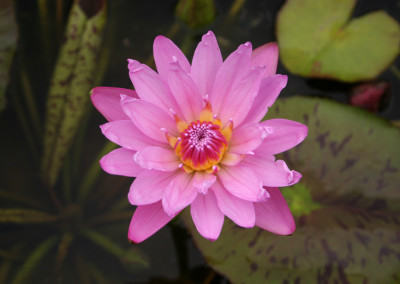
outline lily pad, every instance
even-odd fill
[[[212,243],[199,236],[189,218],[185,219],[197,245],[213,268],[225,275],[234,283],[398,283],[400,279],[400,185],[400,131],[383,120],[365,111],[328,100],[312,98],[298,97],[279,101],[269,112],[267,118],[282,117],[302,122],[309,126],[309,135],[303,143],[282,155],[290,166],[303,174],[303,178],[298,186],[282,189],[295,216],[297,228],[292,236],[277,236],[258,228],[250,229],[243,229],[226,220],[221,236],[216,242]]]
[[[371,79],[377,76],[386,69],[399,53],[400,37],[400,25],[384,11],[378,11],[350,20],[351,14],[357,0],[344,0],[336,1],[324,0],[320,1],[306,0],[288,0],[279,13],[277,21],[277,33],[282,63],[293,73],[304,76],[330,78],[348,82]]]
[[[14,10],[14,2],[10,0],[5,0],[0,2],[0,111],[4,109],[5,103],[5,92],[6,88],[9,78],[9,71],[16,46],[17,36],[17,26],[15,21]]]

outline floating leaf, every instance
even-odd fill
[[[99,50],[101,45],[102,33],[106,19],[106,6],[105,1],[100,1],[101,5],[95,5],[97,10],[93,11],[87,9],[86,5],[82,5],[88,1],[75,1],[71,10],[64,41],[55,69],[52,80],[47,103],[46,129],[44,143],[44,154],[42,162],[42,168],[45,180],[51,187],[56,182],[60,169],[80,123],[84,113],[87,110],[89,98],[89,92],[92,87],[92,83],[95,75]],[[85,12],[81,6],[85,7]]]
[[[399,53],[400,35],[400,28],[398,23],[383,11],[376,11],[350,21],[350,17],[357,0],[344,0],[336,1],[324,0],[320,1],[306,0],[288,0],[278,15],[277,24],[277,34],[282,62],[291,72],[304,76],[330,78],[351,82],[374,78],[386,69]]]
[[[0,209],[0,223],[16,223],[20,224],[37,223],[45,223],[54,221],[59,219],[59,217],[35,210],[14,208],[12,209]]]
[[[14,12],[14,1],[8,0],[2,0],[0,4],[0,111],[4,110],[5,102],[5,92],[9,77],[8,75],[16,45],[17,37],[17,26],[15,21]]]
[[[302,122],[309,126],[309,135],[304,142],[285,154],[284,158],[292,168],[301,171],[303,178],[298,186],[282,189],[296,217],[297,230],[290,236],[278,236],[257,228],[244,230],[227,220],[219,239],[212,243],[199,236],[189,218],[185,219],[188,224],[198,246],[214,269],[225,275],[234,283],[367,283],[398,283],[400,278],[400,241],[399,237],[400,223],[400,146],[400,131],[383,120],[362,110],[327,100],[299,97],[279,101],[268,114],[267,118],[282,117]],[[311,208],[301,208],[301,203]]]

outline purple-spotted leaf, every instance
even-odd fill
[[[5,94],[6,88],[9,78],[9,71],[11,64],[16,45],[17,39],[17,26],[15,21],[14,12],[14,2],[10,0],[2,0],[0,4],[0,111],[2,111],[5,105]]]
[[[400,37],[400,25],[384,11],[377,11],[349,20],[357,0],[342,0],[338,1],[324,0],[288,0],[279,13],[277,21],[277,35],[281,59],[284,65],[292,72],[303,76],[331,78],[349,82],[371,79],[377,76],[386,69],[399,53]]]
[[[89,5],[89,1],[75,1],[71,9],[69,20],[66,29],[64,41],[55,68],[49,92],[47,103],[46,128],[44,139],[44,153],[42,161],[42,169],[45,181],[48,185],[53,186],[57,179],[62,164],[85,112],[87,110],[89,98],[89,92],[92,87],[98,61],[98,56],[102,38],[102,33],[105,25],[107,5],[105,0],[98,1],[96,5]]]
[[[251,230],[239,228],[227,219],[219,239],[214,242],[210,242],[199,236],[189,218],[185,220],[198,246],[212,267],[229,278],[234,283],[398,283],[400,278],[400,190],[400,130],[371,114],[357,108],[322,99],[297,97],[278,101],[268,113],[267,118],[283,117],[304,123],[309,127],[308,137],[303,143],[283,155],[290,167],[303,173],[301,183],[295,186],[281,189],[295,217],[297,228],[292,236],[279,236],[257,228]]]

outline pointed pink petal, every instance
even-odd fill
[[[212,174],[210,174],[206,172],[197,171],[194,173],[193,182],[193,186],[197,189],[199,193],[206,194],[207,194],[209,188],[213,185],[216,180],[216,176]]]
[[[139,62],[135,60],[128,59],[129,63],[128,65],[129,71],[129,75],[136,91],[139,97],[143,100],[151,103],[159,107],[168,112],[172,109],[178,110],[177,104],[167,85],[164,83],[156,72],[146,65]]]
[[[201,97],[197,87],[190,76],[181,68],[179,62],[174,62],[170,64],[170,70],[168,76],[168,83],[172,93],[174,96],[179,106],[182,115],[184,120],[189,123],[197,119],[202,109],[203,103],[202,97]]]
[[[173,62],[178,61],[182,68],[185,72],[190,73],[190,64],[186,57],[178,47],[169,39],[163,36],[156,36],[153,47],[154,58],[157,69],[163,81],[166,82],[168,81],[168,74],[170,67],[170,63]]]
[[[252,66],[264,66],[265,68],[263,77],[266,77],[277,74],[276,73],[277,66],[278,62],[279,52],[278,46],[276,42],[272,42],[263,45],[253,50],[251,58],[251,62]]]
[[[130,97],[122,97],[121,100],[122,107],[125,112],[133,122],[137,128],[141,131],[147,136],[155,140],[162,142],[167,143],[167,138],[166,140],[164,129],[174,136],[179,136],[176,128],[176,124],[172,116],[160,108],[148,102],[142,100],[129,98]]]
[[[193,179],[193,174],[188,174],[183,171],[178,175],[170,182],[165,191],[162,200],[163,207],[166,213],[171,216],[175,214],[193,202],[197,195],[197,191],[193,184],[192,177]]]
[[[202,40],[198,45],[194,53],[191,69],[191,75],[194,81],[197,85],[201,96],[203,97],[210,94],[212,89],[217,72],[221,66],[223,61],[221,53],[215,36],[210,30],[207,34],[203,35]]]
[[[198,231],[203,237],[208,239],[214,241],[219,237],[223,224],[224,220],[224,216],[218,206],[214,193],[211,191],[206,194],[207,195],[199,194],[196,198],[191,205],[191,213],[193,221]]]
[[[230,55],[227,58],[217,72],[212,90],[210,94],[210,102],[213,108],[213,112],[218,114],[220,118],[226,120],[230,118],[236,110],[238,100],[235,96],[240,95],[244,95],[242,90],[249,88],[250,82],[248,83],[244,82],[244,78],[249,75],[250,69],[250,61],[252,48],[250,43],[245,43],[247,44],[240,45],[238,49]],[[246,108],[246,104],[250,106],[254,96],[253,97],[245,99],[243,103],[243,107]],[[226,105],[228,103],[235,108],[235,110],[229,110]],[[221,110],[223,113],[223,118],[221,115]],[[250,75],[250,79],[254,78]],[[245,84],[245,87],[240,85]]]
[[[132,177],[138,176],[144,169],[137,164],[136,164],[133,158],[136,152],[134,151],[122,148],[119,148],[112,151],[106,155],[101,158],[100,163],[103,170],[110,174],[117,175]]]
[[[172,149],[170,149],[159,147],[153,146],[144,148],[136,153],[134,157],[135,162],[143,168],[151,170],[152,169],[163,171],[173,171],[178,169],[180,162],[179,158]]]
[[[162,207],[161,202],[157,202],[152,204],[139,206],[136,209],[131,220],[128,233],[128,239],[135,243],[139,243],[145,240],[151,236],[159,230],[169,222],[173,217],[166,215]]]
[[[91,94],[91,99],[93,104],[98,111],[109,121],[124,120],[129,119],[123,111],[120,102],[121,98],[121,94],[131,97],[137,97],[136,92],[132,90],[120,88],[106,87],[97,87],[92,89]]]
[[[260,88],[257,95],[254,100],[250,110],[247,116],[243,122],[243,124],[254,123],[258,122],[263,119],[268,110],[273,104],[283,88],[287,85],[287,76],[278,74],[279,75],[274,75],[264,79],[261,81]]]
[[[232,194],[239,198],[250,201],[259,201],[267,198],[266,192],[263,188],[261,178],[257,176],[254,171],[247,167],[243,167],[241,162],[239,165],[232,167],[221,167],[220,171],[217,174],[219,179],[224,187]]]
[[[277,154],[283,152],[292,148],[302,142],[305,138],[307,136],[308,130],[307,126],[297,122],[289,120],[283,119],[273,119],[261,122],[262,125],[272,129],[273,133],[269,135],[263,141],[262,145],[257,149],[260,153],[271,154]]]
[[[254,203],[254,207],[256,216],[256,226],[276,234],[283,235],[288,235],[293,233],[295,229],[295,223],[293,217],[287,204],[284,198],[280,192],[278,188],[266,188],[270,194],[270,198],[263,202]]]
[[[135,150],[139,150],[145,147],[154,146],[163,146],[163,144],[150,138],[145,135],[135,126],[131,120],[120,120],[107,123],[100,126],[103,134],[111,141],[127,149]]]
[[[145,205],[149,204],[154,203],[161,200],[163,196],[165,189],[178,172],[165,172],[153,170],[144,170],[138,175],[132,184],[129,191],[128,198],[129,202],[133,205]]]
[[[270,159],[274,156],[269,159],[257,154],[247,156],[242,162],[243,165],[248,167],[252,169],[262,180],[263,186],[274,187],[281,187],[293,185],[299,181],[301,177],[301,174],[295,171],[289,169],[283,160],[274,161]]]
[[[230,193],[218,182],[213,185],[211,193],[213,190],[217,199],[218,205],[220,209],[223,213],[225,215],[233,221],[239,226],[249,228],[254,227],[255,223],[255,214],[252,202],[241,199],[235,196]]]
[[[231,141],[230,139],[228,151],[233,153],[240,154],[247,154],[251,153],[255,150],[261,145],[264,138],[269,134],[265,128],[260,124],[257,123],[249,125],[244,125],[238,128],[233,130]]]

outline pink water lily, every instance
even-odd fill
[[[101,126],[102,133],[111,141],[121,146],[102,158],[100,164],[107,173],[118,175],[136,177],[130,188],[128,196],[130,203],[137,206],[131,221],[128,234],[130,240],[139,243],[151,236],[189,205],[193,221],[199,233],[207,239],[216,240],[220,234],[225,215],[239,226],[249,228],[256,226],[277,234],[286,235],[294,232],[295,224],[287,204],[278,188],[295,184],[301,179],[301,174],[288,168],[284,161],[275,159],[274,155],[290,149],[303,141],[307,134],[307,127],[299,123],[283,119],[273,119],[260,122],[287,82],[287,76],[276,74],[278,51],[276,43],[266,44],[254,50],[249,42],[242,45],[223,61],[214,33],[208,31],[197,46],[191,64],[177,46],[167,38],[159,35],[154,42],[154,57],[158,73],[136,60],[128,60],[129,75],[135,90],[103,87],[94,88],[91,96],[93,104],[109,122]]]

